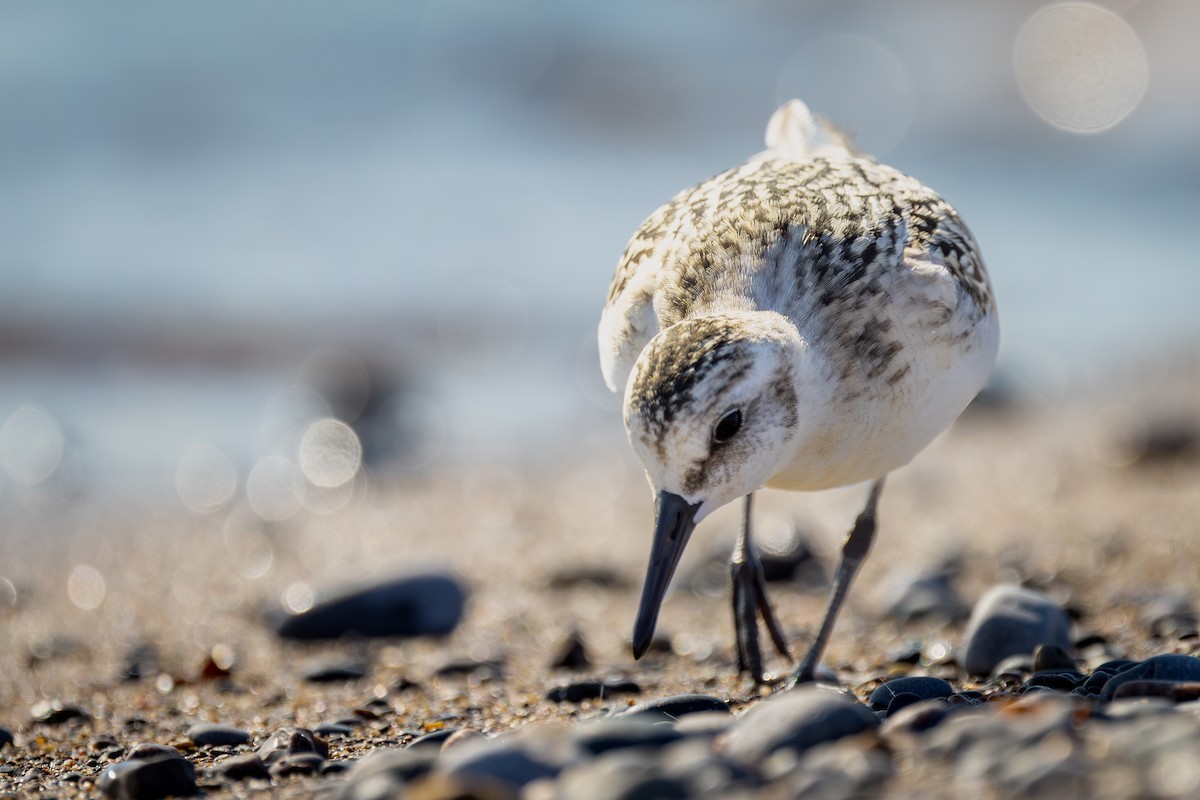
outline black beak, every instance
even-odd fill
[[[701,504],[688,504],[684,498],[670,492],[659,492],[656,502],[656,523],[650,559],[632,639],[634,659],[640,658],[649,647],[655,628],[661,604],[684,549],[695,527],[694,518]]]

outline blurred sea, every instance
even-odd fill
[[[1051,395],[1154,353],[1200,342],[1200,267],[1193,228],[1200,205],[1200,53],[1194,46],[1200,6],[1188,0],[1109,3],[1110,11],[1047,26],[1042,3],[883,2],[430,0],[426,2],[161,4],[124,0],[102,4],[6,3],[0,13],[0,420],[0,498],[22,496],[38,456],[88,489],[173,493],[181,458],[198,444],[218,449],[240,478],[281,447],[267,433],[319,347],[350,351],[375,382],[375,417],[397,452],[421,452],[405,469],[569,455],[620,446],[620,418],[597,373],[593,331],[616,259],[641,218],[672,194],[761,150],[764,124],[777,103],[796,95],[855,134],[863,148],[934,186],[957,206],[982,243],[1003,312],[1002,375]]]

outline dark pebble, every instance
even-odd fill
[[[56,726],[75,719],[85,720],[90,719],[90,715],[80,707],[73,705],[65,705],[58,701],[48,701],[36,704],[32,710],[33,722],[47,725]]]
[[[810,588],[819,588],[828,585],[828,577],[826,571],[815,554],[806,535],[793,524],[786,538],[774,545],[760,540],[758,548],[764,579],[768,582],[793,583]]]
[[[719,698],[700,694],[684,694],[649,700],[619,711],[619,716],[654,715],[673,720],[691,714],[710,712],[731,713],[729,705]]]
[[[108,797],[118,800],[155,800],[175,796],[192,796],[199,793],[195,778],[195,769],[190,762],[182,758],[166,755],[145,760],[121,762],[110,766],[103,771],[98,783],[100,790]]]
[[[1041,593],[1012,585],[997,585],[985,593],[973,609],[966,632],[962,663],[964,670],[971,675],[990,675],[997,664],[1008,656],[1032,653],[1039,644],[1056,646],[1069,653],[1073,646],[1068,618],[1061,608]]]
[[[502,660],[496,659],[472,660],[468,659],[456,659],[445,663],[435,671],[435,676],[442,677],[471,676],[480,680],[501,680],[505,677]]]
[[[343,724],[339,722],[328,722],[320,725],[314,729],[315,733],[322,736],[348,736],[353,734],[353,728],[349,725]]]
[[[587,566],[561,569],[551,574],[546,583],[548,589],[561,590],[573,589],[582,586],[591,586],[607,589],[620,589],[627,588],[630,584],[628,578],[615,568],[602,566]]]
[[[888,617],[903,623],[925,620],[957,621],[966,616],[967,607],[953,584],[953,571],[946,567],[939,567],[919,573],[899,589],[887,606]]]
[[[1198,627],[1197,613],[1189,598],[1185,596],[1167,596],[1160,598],[1150,605],[1146,613],[1146,620],[1153,636],[1157,638],[1178,639],[1188,638],[1196,634]]]
[[[284,638],[299,640],[335,639],[352,634],[367,637],[407,637],[450,634],[462,618],[467,592],[455,578],[448,574],[430,573],[399,578],[347,593],[316,605],[307,611],[284,618],[276,627],[278,635]]]
[[[1100,645],[1104,645],[1108,643],[1108,639],[1103,635],[1093,631],[1084,633],[1078,636],[1075,641],[1075,647],[1077,651]]]
[[[880,730],[881,735],[886,739],[901,735],[921,734],[937,726],[952,712],[952,706],[947,700],[935,699],[911,704],[888,715]]]
[[[136,681],[148,677],[152,677],[158,674],[160,667],[159,655],[156,647],[153,643],[147,642],[134,646],[125,657],[125,665],[121,670],[120,677],[126,681]]]
[[[0,728],[0,750],[7,746],[14,744],[14,738],[12,733],[8,730],[4,728]]]
[[[269,769],[272,776],[282,777],[292,775],[314,775],[320,773],[325,760],[321,755],[311,752],[301,752],[287,755],[274,762]]]
[[[264,763],[270,765],[288,756],[307,753],[317,754],[321,759],[328,758],[329,752],[328,744],[310,730],[302,728],[280,729],[273,734],[258,748],[257,753]]]
[[[182,753],[174,747],[158,743],[145,742],[136,744],[125,754],[125,760],[131,761],[138,760],[146,760],[163,756],[182,758]]]
[[[187,732],[187,736],[198,746],[234,746],[251,742],[251,737],[246,731],[230,726],[206,723],[200,723],[190,727]]]
[[[59,779],[61,781],[67,783],[77,783],[83,780],[84,776],[80,772],[71,771],[63,774]]]
[[[460,729],[453,726],[439,730],[427,733],[412,740],[407,746],[408,748],[421,747],[433,747],[439,750],[443,743]]]
[[[1024,684],[1026,690],[1033,688],[1045,688],[1061,692],[1069,692],[1086,682],[1081,674],[1074,672],[1038,672],[1031,676]]]
[[[550,660],[549,667],[553,669],[560,669],[579,670],[588,669],[591,665],[591,661],[581,634],[577,631],[571,631],[555,648]]]
[[[1104,674],[1111,677],[1141,662],[1139,662],[1128,659],[1118,659],[1102,663],[1093,670],[1093,674]]]
[[[1120,686],[1131,681],[1143,681],[1147,680],[1168,681],[1180,683],[1200,681],[1200,658],[1184,655],[1167,654],[1156,656],[1128,667],[1108,680],[1101,693],[1101,698],[1105,701],[1112,700]]]
[[[1083,683],[1075,688],[1088,695],[1099,695],[1108,681],[1112,676],[1108,673],[1098,671],[1087,677]]]
[[[325,761],[319,770],[322,775],[337,774],[347,772],[354,767],[357,762],[353,759],[338,759],[340,760]]]
[[[373,751],[355,764],[346,774],[346,782],[340,796],[341,800],[385,800],[399,796],[406,784],[430,772],[438,756],[438,751],[431,748],[414,749],[390,749]]]
[[[1046,672],[1077,672],[1074,659],[1062,648],[1054,645],[1041,644],[1033,651],[1032,662],[1032,668],[1035,673]]]
[[[633,681],[625,680],[608,679],[603,681],[581,681],[553,688],[547,692],[546,697],[549,701],[560,703],[565,702],[576,703],[592,699],[603,699],[612,695],[619,694],[640,693],[641,687]]]
[[[655,749],[680,739],[684,736],[668,724],[650,722],[639,719],[607,718],[589,722],[579,727],[571,738],[587,753],[598,754],[628,748],[648,748]]]
[[[869,708],[842,695],[814,686],[802,686],[796,689],[776,695],[756,705],[732,723],[724,741],[723,753],[742,762],[760,762],[778,750],[787,749],[803,752],[813,746],[879,727],[879,721]]]
[[[267,767],[256,753],[246,753],[217,763],[214,768],[215,772],[229,780],[236,781],[256,779],[261,780],[270,780],[271,775]]]
[[[1139,466],[1167,463],[1188,458],[1200,452],[1200,426],[1188,420],[1178,419],[1161,419],[1153,422],[1133,436],[1128,437],[1124,445],[1128,452],[1135,457],[1131,464]]]
[[[898,712],[902,709],[908,706],[922,701],[921,697],[910,692],[902,692],[895,695],[891,700],[885,712],[885,716],[889,716]]]
[[[905,693],[915,695],[918,700],[941,698],[949,697],[954,691],[953,687],[946,681],[940,678],[919,676],[893,679],[881,685],[873,691],[868,700],[870,707],[875,710],[882,710],[889,709],[894,699],[899,695]]]
[[[367,665],[357,663],[328,663],[315,665],[308,668],[302,673],[302,678],[306,681],[316,683],[339,682],[358,680],[366,677],[369,671]]]

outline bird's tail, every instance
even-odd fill
[[[849,135],[839,129],[823,116],[816,115],[800,100],[794,99],[785,103],[776,110],[768,123],[765,136],[767,148],[758,158],[784,158],[796,160],[808,160],[814,158],[849,158],[862,156]]]

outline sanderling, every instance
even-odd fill
[[[645,467],[655,497],[656,522],[649,564],[632,640],[635,658],[642,656],[650,642],[663,598],[689,536],[700,521],[724,504],[743,497],[742,527],[731,561],[738,667],[765,682],[756,624],[760,614],[779,653],[788,655],[788,646],[767,598],[762,569],[751,542],[751,494],[763,486],[812,491],[872,480],[866,504],[846,538],[823,621],[790,682],[811,680],[847,590],[874,537],[876,508],[886,474],[911,460],[955,419],[982,387],[994,363],[1000,336],[994,298],[975,239],[951,206],[920,182],[856,151],[848,138],[797,100],[776,110],[767,127],[767,151],[678,195],[650,215],[635,233],[617,268],[599,326],[602,371],[611,390],[624,392],[624,418],[629,440]]]

